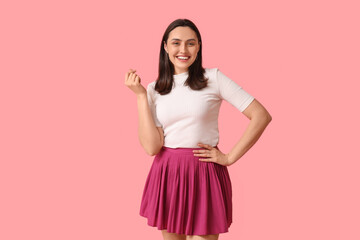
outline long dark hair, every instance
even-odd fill
[[[205,70],[202,66],[202,42],[200,33],[198,29],[193,22],[187,19],[177,19],[170,24],[167,28],[164,34],[161,42],[159,64],[159,74],[156,80],[155,89],[159,94],[164,95],[170,93],[172,89],[174,82],[173,84],[174,67],[167,54],[164,48],[164,42],[167,42],[170,32],[175,28],[179,26],[186,26],[191,28],[196,34],[200,45],[196,60],[193,63],[188,69],[188,77],[184,84],[195,90],[199,90],[206,87],[208,79],[204,77]]]

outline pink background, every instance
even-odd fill
[[[169,23],[178,18],[190,18],[198,27],[203,37],[203,67],[217,67],[259,100],[269,110],[273,120],[257,143],[239,160],[229,168],[233,186],[233,208],[234,220],[227,233],[220,235],[220,239],[229,240],[238,239],[247,240],[360,239],[359,108],[360,22],[358,1],[275,1],[155,1],[39,1],[1,1],[0,6],[0,79],[0,160],[0,239],[8,240],[13,239],[59,240],[68,239],[162,239],[160,231],[147,225],[146,220],[138,214],[144,185],[153,157],[146,155],[139,142],[136,96],[124,84],[124,76],[129,68],[137,69],[144,86],[157,78],[159,50],[162,35]],[[241,137],[249,119],[224,100],[219,117],[220,139],[219,148],[227,153]]]

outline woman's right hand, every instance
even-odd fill
[[[125,85],[129,88],[138,96],[143,95],[141,94],[147,95],[147,93],[146,89],[142,86],[140,77],[135,73],[136,71],[137,70],[130,69],[125,75]]]

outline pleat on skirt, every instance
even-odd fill
[[[144,186],[141,202],[140,211],[140,215],[146,218],[149,226],[156,227],[160,230],[165,229],[171,233],[191,235],[201,235],[226,233],[232,222],[232,189],[231,182],[227,167],[213,162],[203,162],[199,160],[200,156],[194,156],[193,150],[202,148],[171,148],[163,146],[161,150],[154,158]]]

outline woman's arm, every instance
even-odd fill
[[[146,89],[142,86],[141,82],[141,78],[136,74],[136,70],[130,69],[125,75],[125,85],[129,88],[136,94],[137,98],[138,111],[139,123],[138,135],[142,146],[145,149],[146,153],[152,156],[156,154],[160,151],[162,146],[164,142],[164,136],[161,127],[156,128],[156,126],[150,110],[148,99],[148,93]]]
[[[145,149],[146,153],[152,156],[156,155],[161,149],[163,145],[164,141],[163,132],[161,127],[156,127],[156,126],[151,113],[146,94],[137,94],[138,116],[138,123],[139,121],[138,130],[138,134],[141,145]]]
[[[247,116],[250,120],[250,122],[247,127],[244,133],[240,139],[227,155],[230,165],[235,163],[239,159],[255,144],[262,134],[265,129],[272,119],[271,115],[268,112],[255,98],[250,104],[242,113]]]

